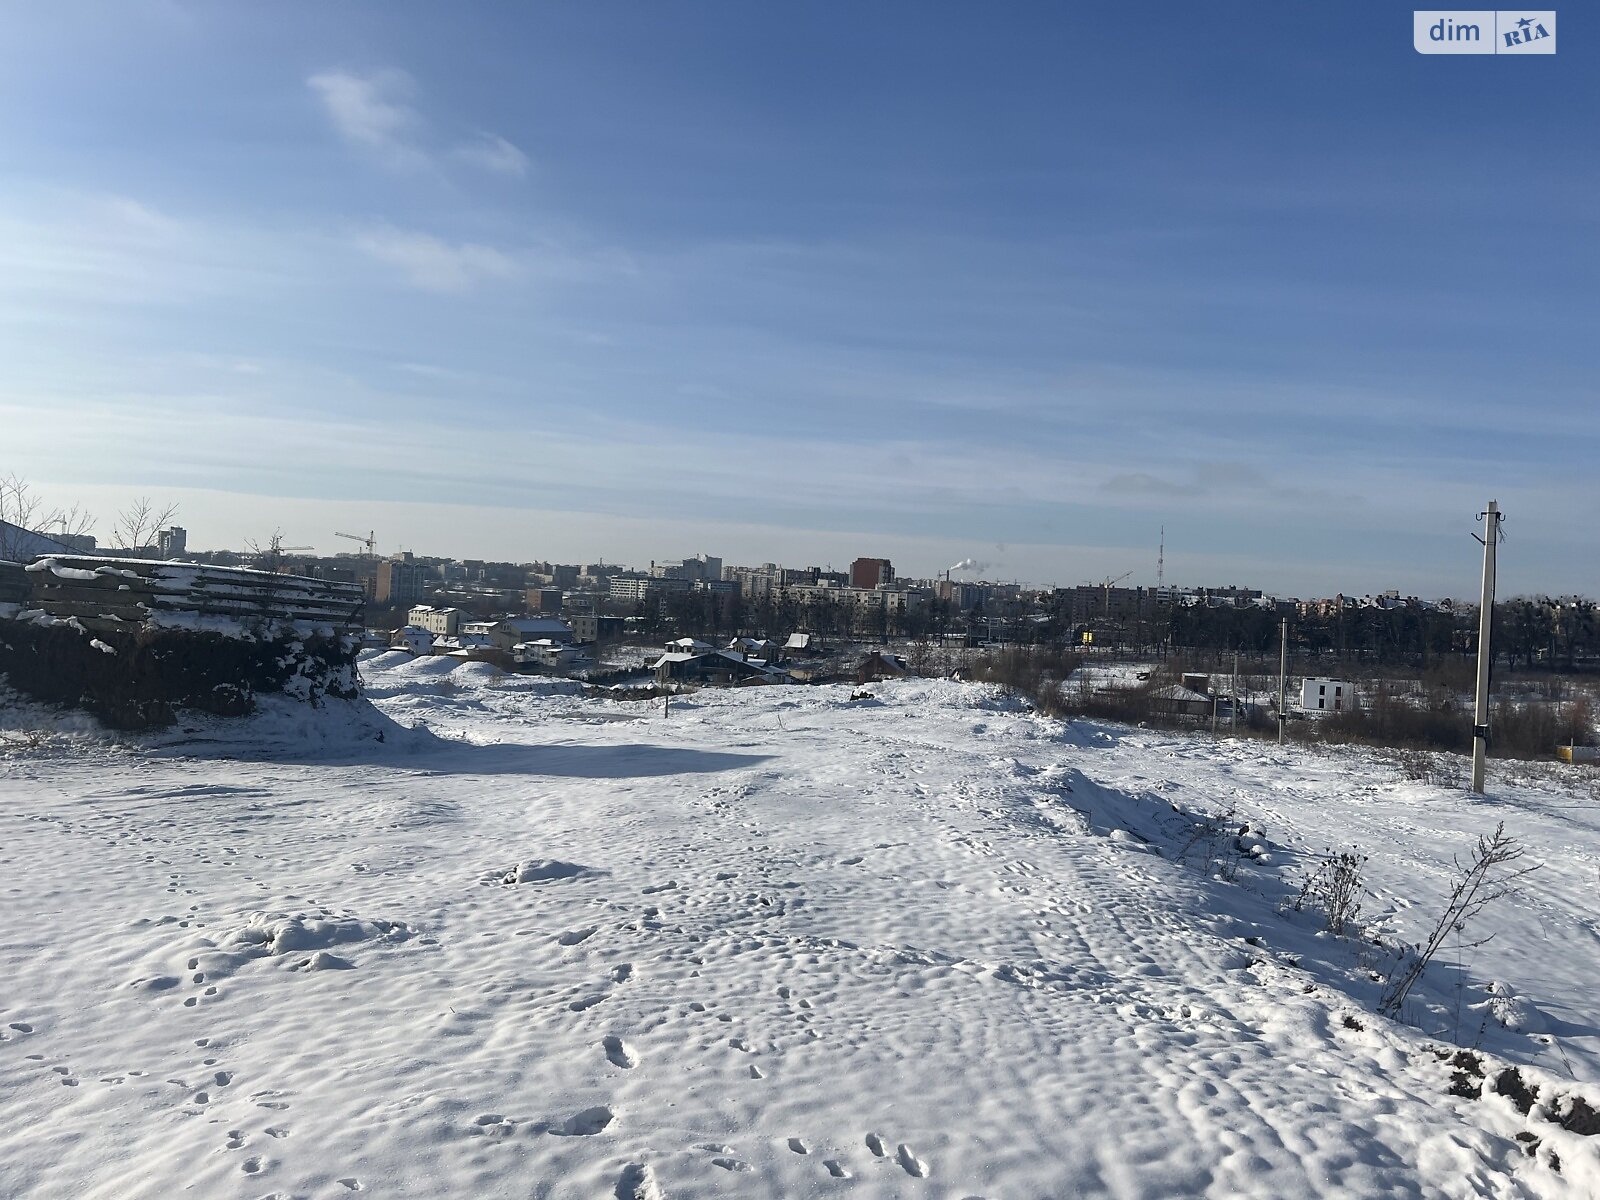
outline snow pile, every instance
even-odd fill
[[[367,920],[346,915],[266,912],[258,911],[249,914],[246,924],[223,936],[223,945],[249,948],[275,956],[326,950],[332,947],[372,940],[403,941],[411,934],[405,923],[382,920]]]
[[[503,872],[491,872],[489,879],[503,884],[544,883],[573,879],[598,873],[591,868],[558,860],[535,859],[522,862]]]
[[[177,726],[161,732],[133,737],[131,742],[160,754],[216,758],[256,758],[309,761],[401,758],[430,751],[438,745],[438,738],[426,729],[404,726],[364,699],[354,700],[325,699],[316,708],[287,695],[264,695],[255,697],[256,712],[247,717],[235,718],[188,712]]]

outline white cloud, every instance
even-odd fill
[[[319,98],[333,126],[346,141],[372,153],[392,167],[411,170],[430,166],[445,153],[436,138],[432,147],[427,146],[427,124],[411,102],[416,83],[405,71],[390,68],[363,74],[339,69],[322,72],[307,78],[307,85]],[[526,176],[529,166],[528,155],[506,138],[488,131],[481,131],[449,148],[448,158],[482,170],[518,178]]]
[[[411,167],[426,163],[426,156],[412,144],[421,122],[414,109],[406,102],[414,88],[410,75],[398,70],[386,69],[365,75],[342,71],[330,71],[311,76],[306,83],[319,97],[337,131],[349,141],[377,153],[393,165]]]
[[[361,232],[354,241],[357,247],[374,259],[399,269],[415,287],[445,293],[461,293],[486,280],[511,278],[519,272],[513,257],[494,248],[474,243],[451,244],[427,234],[380,226]]]
[[[455,158],[488,171],[509,176],[522,177],[526,175],[529,167],[529,159],[525,153],[506,139],[494,133],[481,132],[472,140],[459,144],[452,152]]]
[[[109,195],[102,198],[101,205],[108,216],[128,233],[142,235],[152,239],[169,240],[180,236],[184,231],[183,224],[141,202],[125,196]]]

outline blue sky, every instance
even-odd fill
[[[238,544],[282,528],[290,542],[344,549],[332,531],[375,528],[384,551],[641,562],[698,552],[800,565],[884,554],[919,575],[971,557],[991,576],[1067,584],[1123,573],[1153,584],[1159,529],[1166,526],[1168,583],[1253,583],[1293,594],[1398,588],[1430,596],[1475,591],[1474,516],[1493,495],[1506,511],[1505,590],[1600,593],[1600,346],[1599,61],[1587,12],[1562,9],[1556,57],[1425,57],[1413,53],[1409,6],[1272,4],[192,4],[123,2],[8,6],[0,59],[0,461],[63,503],[81,499],[108,518],[132,494],[179,501],[194,545]]]

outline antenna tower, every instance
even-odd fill
[[[1164,588],[1164,524],[1161,528],[1161,536],[1160,547],[1158,555],[1157,588],[1158,592]]]

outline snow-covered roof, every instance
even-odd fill
[[[704,656],[686,652],[669,652],[663,654],[653,662],[648,664],[651,670],[656,669],[667,663],[676,663],[690,661]]]
[[[472,649],[493,648],[493,643],[487,634],[469,633],[462,633],[457,635],[444,636],[437,639],[434,644],[437,648],[446,649]]]
[[[572,633],[571,626],[561,619],[547,617],[510,617],[491,623],[510,628],[523,636],[533,634]]]
[[[1178,684],[1174,684],[1150,692],[1151,699],[1179,702],[1189,702],[1208,703],[1213,699],[1210,695]]]

